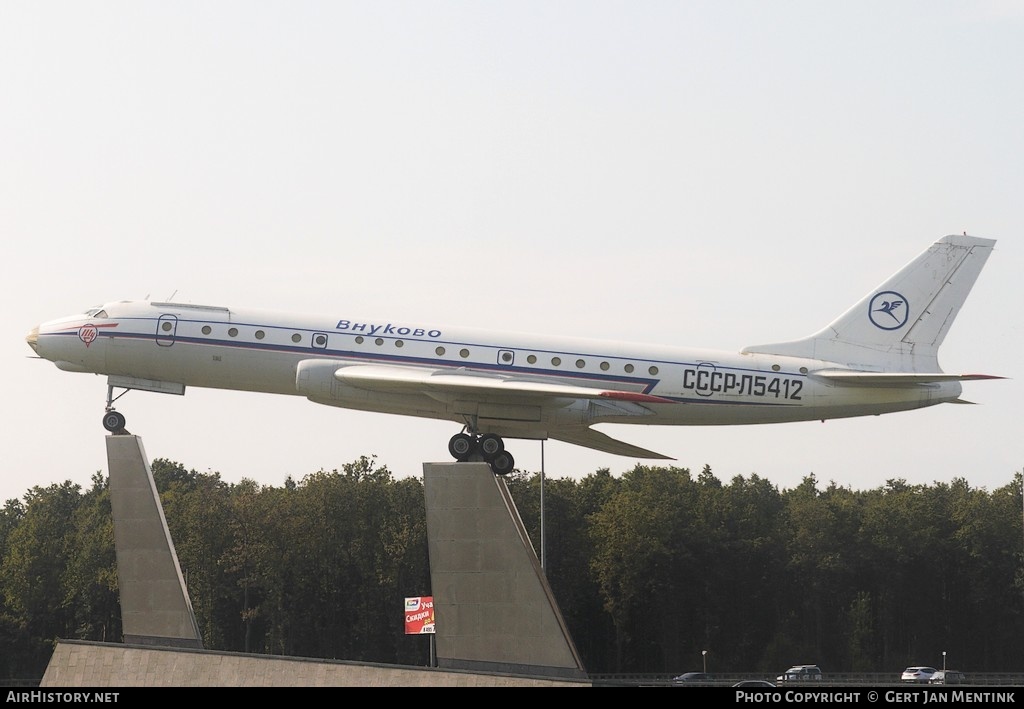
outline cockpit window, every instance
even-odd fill
[[[90,317],[101,318],[107,318],[108,316],[105,310],[99,306],[95,308],[91,308],[85,311],[85,314]]]

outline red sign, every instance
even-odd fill
[[[405,634],[431,634],[435,633],[433,600],[431,595],[424,597],[406,597],[405,602]]]

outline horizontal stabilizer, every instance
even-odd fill
[[[674,458],[639,447],[613,438],[591,428],[576,428],[572,429],[559,429],[550,433],[550,438],[608,453],[625,456],[649,459],[674,460]]]
[[[921,373],[887,372],[867,372],[844,370],[822,370],[813,373],[813,376],[831,381],[838,384],[854,386],[874,386],[878,387],[895,386],[903,386],[917,384],[928,384],[952,381],[965,381],[1003,379],[1004,377],[993,375],[975,374]]]

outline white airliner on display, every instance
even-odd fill
[[[960,402],[961,381],[1002,378],[987,374],[945,374],[938,365],[937,351],[995,245],[995,240],[956,235],[943,237],[822,330],[801,340],[748,347],[737,353],[452,327],[435,322],[368,318],[343,310],[323,316],[167,302],[118,301],[38,325],[26,338],[33,351],[65,371],[107,375],[107,403],[102,425],[113,434],[125,433],[125,419],[113,404],[130,389],[183,395],[189,386],[306,396],[315,403],[367,411],[450,420],[463,426],[449,441],[449,452],[457,461],[485,460],[499,476],[513,471],[514,461],[502,439],[558,440],[614,454],[649,459],[673,458],[607,436],[591,427],[596,424],[695,425],[760,424],[874,415]]]

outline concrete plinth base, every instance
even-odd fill
[[[61,641],[57,645],[40,686],[44,688],[171,687],[592,687],[589,682],[536,677],[471,672],[422,667],[390,665],[181,649],[74,641]]]

